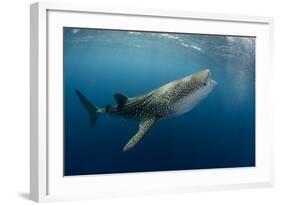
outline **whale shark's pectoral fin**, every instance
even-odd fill
[[[128,97],[119,93],[115,93],[114,96],[115,99],[117,103],[118,108],[122,107],[127,103],[128,99]]]
[[[156,122],[156,119],[154,118],[148,118],[150,119],[145,119],[140,122],[139,129],[137,133],[131,138],[125,146],[124,145],[123,151],[127,151],[133,148],[139,141],[150,129]]]

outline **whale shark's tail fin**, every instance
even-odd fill
[[[83,96],[79,90],[75,89],[75,91],[77,95],[78,96],[80,101],[84,107],[87,111],[89,115],[89,120],[91,127],[94,127],[100,111],[100,109],[93,104],[87,99]]]

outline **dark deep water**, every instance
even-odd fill
[[[219,168],[255,166],[255,38],[249,37],[240,37],[141,32],[135,32],[89,29],[64,28],[64,169],[65,175],[74,175],[175,170]],[[128,96],[140,95],[169,82],[201,70],[209,67],[213,78],[218,84],[208,97],[187,114],[161,121],[153,127],[131,151],[123,152],[123,147],[127,142],[138,130],[138,122],[105,115],[100,115],[95,127],[91,128],[88,119],[88,115],[73,90],[78,89],[90,100],[96,105],[102,107],[108,104],[115,105],[113,94],[118,92]]]

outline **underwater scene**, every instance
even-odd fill
[[[247,36],[238,36],[137,31],[114,30],[87,28],[78,28],[64,27],[63,33],[64,105],[64,176],[122,173],[161,171],[226,168],[251,167],[255,166],[255,37]]]

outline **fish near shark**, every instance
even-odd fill
[[[166,84],[143,95],[130,98],[122,94],[118,93],[114,94],[117,105],[112,108],[109,104],[104,108],[99,108],[92,103],[77,90],[75,90],[80,101],[87,111],[89,118],[90,124],[93,128],[100,113],[105,113],[111,115],[116,115],[122,117],[122,118],[140,120],[139,129],[136,134],[132,137],[124,147],[122,151],[127,151],[133,148],[139,141],[158,121],[172,116],[184,114],[189,111],[202,101],[215,87],[217,83],[213,79],[212,81],[210,70],[207,69]]]

